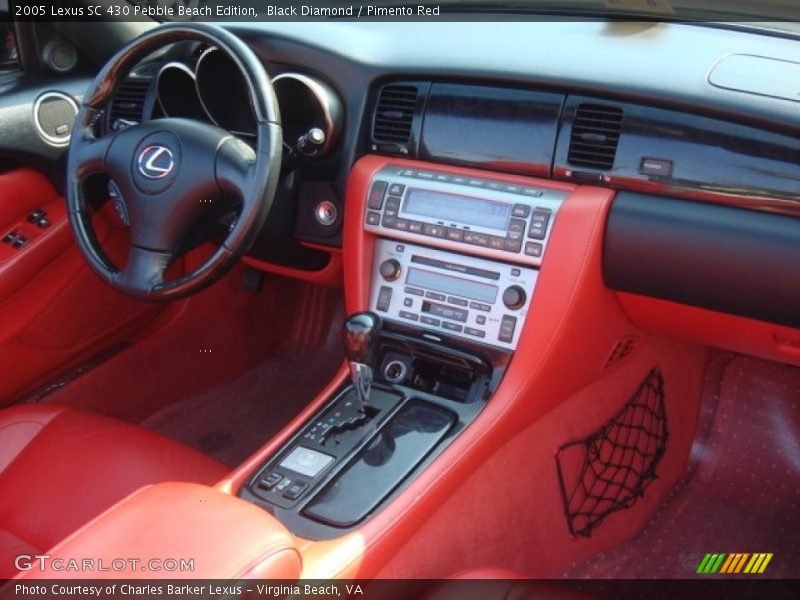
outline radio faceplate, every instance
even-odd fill
[[[519,262],[536,266],[540,265],[557,211],[568,193],[539,187],[505,182],[499,180],[389,165],[380,170],[374,177],[369,187],[364,225],[366,230],[396,238],[501,260]]]
[[[385,239],[377,239],[375,248],[370,308],[386,319],[429,330],[441,336],[452,336],[511,350],[515,349],[531,302],[538,274],[538,270]]]

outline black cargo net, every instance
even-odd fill
[[[654,368],[649,373],[636,392],[615,416],[589,437],[561,445],[556,454],[558,473],[569,530],[572,535],[590,536],[609,514],[632,506],[656,477],[656,468],[665,451],[668,436],[663,377],[659,369]]]

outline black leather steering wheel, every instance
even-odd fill
[[[102,69],[84,97],[73,131],[67,161],[67,200],[70,223],[79,247],[94,271],[113,287],[130,296],[147,301],[169,300],[195,293],[218,279],[250,248],[267,218],[280,174],[282,139],[278,106],[268,73],[253,52],[238,37],[219,27],[206,24],[166,24],[137,38],[118,52]],[[188,40],[210,43],[232,58],[246,79],[257,128],[256,149],[218,127],[199,121],[175,118],[157,119],[98,136],[99,121],[125,74],[144,57],[165,45]],[[131,244],[126,265],[118,270],[103,252],[91,226],[91,212],[85,189],[88,176],[103,173],[116,183],[128,212]],[[165,280],[166,271],[178,257],[182,242],[208,208],[209,198],[236,198],[241,209],[224,242],[205,263],[177,280]]]

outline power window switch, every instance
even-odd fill
[[[296,482],[287,488],[289,489],[284,492],[283,496],[290,500],[295,500],[299,498],[309,485],[302,482]]]
[[[18,238],[18,233],[14,231],[8,233],[2,238],[2,242],[9,245],[12,245],[15,240],[16,242],[17,236]]]
[[[27,244],[29,240],[25,237],[20,235],[18,235],[14,241],[11,244],[13,249],[18,249],[22,247],[26,244]]]
[[[27,221],[31,223],[36,223],[46,216],[46,212],[41,209],[36,209],[27,217]]]
[[[50,226],[51,225],[51,221],[47,218],[43,217],[36,221],[37,226],[42,229],[44,229]]]

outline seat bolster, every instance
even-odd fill
[[[0,474],[4,471],[48,424],[57,416],[65,411],[64,407],[46,404],[48,405],[20,405],[0,410]]]

